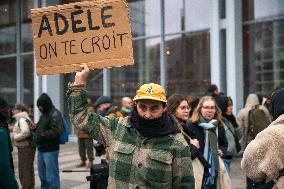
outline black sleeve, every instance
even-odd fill
[[[183,125],[183,129],[186,134],[192,139],[195,139],[196,137],[194,132],[193,132],[191,128],[191,123],[192,125],[191,121],[187,121],[186,124]]]
[[[189,144],[191,154],[191,158],[192,160],[196,158],[199,152],[197,148],[192,144]]]
[[[228,143],[226,138],[225,131],[224,127],[218,127],[218,139],[219,147],[223,153],[225,157],[227,151]]]

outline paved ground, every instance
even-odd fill
[[[66,144],[61,146],[59,158],[60,166],[59,164],[61,172],[60,170],[61,189],[88,189],[89,187],[89,182],[86,181],[86,176],[90,175],[89,174],[88,169],[84,168],[75,168],[76,164],[78,164],[80,160],[79,157],[78,153],[77,144],[76,142],[69,142]],[[241,171],[240,166],[240,158],[236,158],[232,163],[232,170],[231,174],[233,189],[244,189],[245,187],[245,179],[244,175]],[[37,161],[35,158],[35,171],[36,185],[36,189],[39,189],[40,183],[37,171],[37,167],[36,163]],[[13,154],[16,174],[18,178],[17,159],[17,151],[15,147]],[[62,170],[68,170],[66,169],[78,170],[82,170],[87,172],[81,172],[63,173]],[[101,159],[97,158],[96,157],[95,163],[99,163]]]
[[[246,187],[245,182],[245,178],[246,178],[240,167],[241,157],[234,159],[231,166],[231,171],[232,187],[233,185],[232,189],[245,189]]]

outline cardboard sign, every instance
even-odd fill
[[[132,39],[129,15],[128,14],[128,5],[126,0],[97,0],[95,1],[88,1],[48,7],[35,9],[31,9],[33,30],[35,55],[36,59],[36,71],[38,75],[73,72],[80,69],[80,64],[85,63],[91,68],[103,68],[107,67],[129,65],[133,64],[133,56]]]

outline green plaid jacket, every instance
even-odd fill
[[[73,124],[99,142],[109,147],[109,171],[108,188],[112,189],[117,188],[121,189],[128,188],[164,188],[162,189],[171,188],[176,189],[183,188],[194,189],[194,179],[191,161],[191,156],[189,148],[181,133],[171,135],[153,138],[145,138],[140,135],[138,131],[131,127],[130,122],[128,117],[124,118],[120,118],[102,117],[96,113],[88,112],[87,99],[86,91],[82,87],[70,86],[67,93],[69,109]]]

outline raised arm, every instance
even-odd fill
[[[107,117],[103,117],[97,114],[92,112],[88,112],[87,98],[87,94],[85,89],[86,79],[90,73],[89,68],[85,64],[80,67],[82,67],[82,71],[76,73],[75,80],[73,84],[69,84],[69,88],[67,94],[68,100],[68,104],[71,121],[76,127],[82,130],[93,138],[102,143],[108,146],[111,140],[112,136],[112,132],[116,127],[118,119],[114,118]]]

